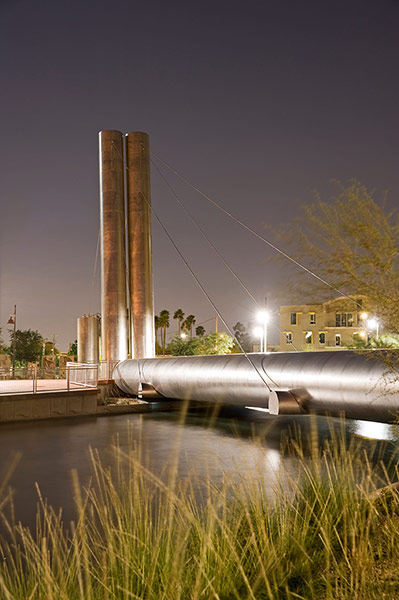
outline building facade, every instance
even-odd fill
[[[345,297],[340,297],[327,302],[298,305],[280,306],[280,351],[338,350],[354,344],[359,339],[367,339],[368,334],[367,327],[367,320],[371,315],[371,308],[366,298],[361,296],[354,296],[352,300]]]

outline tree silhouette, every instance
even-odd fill
[[[166,331],[170,324],[169,319],[170,314],[168,310],[165,309],[159,312],[159,327],[161,330],[161,335],[162,353],[165,354],[166,340]]]
[[[190,337],[192,340],[192,329],[196,322],[196,320],[195,316],[191,314],[187,316],[183,324],[183,329],[184,329],[188,332],[190,332]]]
[[[241,322],[238,322],[234,325],[233,329],[236,339],[240,345],[240,352],[244,351],[247,352],[251,352],[252,348],[252,339],[247,329]]]
[[[35,330],[27,329],[29,330],[16,330],[16,361],[31,362],[37,361],[42,354],[43,348],[43,337]],[[12,351],[14,336],[14,332],[10,331],[10,354]]]
[[[201,325],[200,325],[196,327],[195,332],[195,333],[197,337],[200,337],[204,336],[205,332],[205,328]]]
[[[69,356],[77,356],[77,340],[73,341],[75,342],[70,343],[70,347],[68,353]]]
[[[156,342],[158,345],[158,339],[159,321],[159,316],[157,315],[155,315],[154,318],[155,336]]]
[[[399,220],[397,211],[388,212],[383,201],[374,200],[374,193],[355,180],[351,180],[348,184],[336,182],[336,195],[323,202],[317,194],[313,203],[302,206],[303,214],[285,225],[278,235],[289,247],[295,258],[314,271],[337,290],[332,290],[318,279],[310,279],[307,272],[301,284],[300,277],[286,279],[294,284],[288,285],[296,296],[300,293],[305,300],[330,298],[339,289],[352,297],[359,294],[368,298],[374,311],[389,331],[399,333]],[[353,310],[357,307],[354,301]]]
[[[173,317],[173,319],[178,320],[178,331],[180,337],[181,331],[181,324],[184,319],[185,314],[184,313],[182,309],[177,309],[174,314]]]

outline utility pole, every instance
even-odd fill
[[[12,364],[12,376],[13,380],[15,377],[15,373],[16,351],[16,318],[17,316],[16,305],[14,305],[14,313],[10,315],[10,317],[8,321],[8,324],[13,324],[13,345]]]

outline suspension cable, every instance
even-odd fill
[[[361,309],[361,306],[359,302],[338,288],[334,286],[320,276],[278,247],[230,212],[200,189],[155,153],[151,151],[152,155],[156,158],[173,173],[202,196],[209,202],[234,221],[266,244],[278,253],[280,254],[313,277],[339,294],[347,298],[353,302]]]
[[[171,192],[179,204],[183,209],[193,224],[200,232],[205,239],[219,257],[225,266],[229,271],[235,278],[258,307],[259,306],[257,300],[242,280],[225,259],[214,243],[212,242],[198,222],[179,197],[168,181],[155,163],[151,159],[151,162],[154,166],[158,172],[160,176]]]
[[[254,296],[239,276],[229,264],[213,242],[212,242],[198,222],[183,202],[157,165],[151,158],[151,163],[155,168],[160,176],[171,192],[179,204],[183,209],[193,224],[200,232],[207,242],[219,257],[225,266],[238,282],[253,301],[258,309],[260,309],[259,304]],[[280,335],[282,332],[280,328],[276,323],[272,322],[273,326],[278,329]],[[295,351],[299,351],[297,347],[292,342],[292,345]]]
[[[219,317],[233,339],[235,337],[229,326],[222,315],[220,311],[206,290],[172,237],[155,210],[148,199],[146,195],[142,190],[133,176],[137,187],[148,206],[158,222],[161,228],[173,246],[198,286],[201,290],[216,313]],[[263,375],[244,349],[238,339],[237,343],[248,361],[254,369],[270,392],[271,392],[271,388]],[[128,165],[126,163],[125,168],[129,171]],[[115,147],[118,154],[119,150]],[[269,377],[274,384],[276,383]]]

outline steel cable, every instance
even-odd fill
[[[193,270],[171,235],[146,196],[135,179],[136,185],[145,201],[158,222],[161,228],[173,246],[198,286],[201,290],[226,328],[230,335],[234,338],[234,334],[225,320],[219,310]],[[257,367],[251,359],[238,340],[236,341],[248,361],[254,369],[270,392],[271,392],[271,388]],[[126,170],[129,171],[129,167],[126,163],[125,166]],[[116,150],[118,152],[117,147]]]
[[[242,227],[251,233],[270,247],[310,275],[336,292],[352,301],[360,308],[362,307],[356,300],[338,288],[337,288],[311,270],[261,235],[248,225],[227,210],[201,190],[155,153],[151,150],[151,154],[157,159],[179,178],[196,191],[209,202]]]

